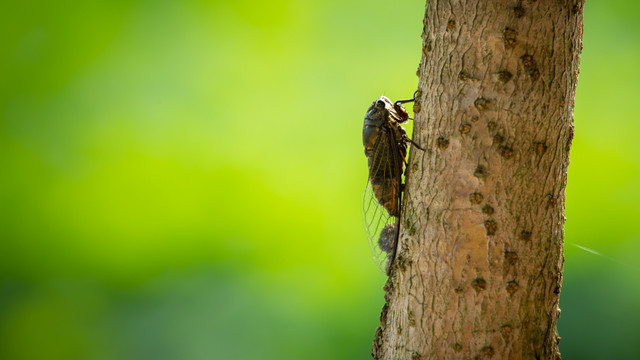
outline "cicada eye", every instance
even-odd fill
[[[375,104],[375,107],[378,109],[384,109],[386,104],[385,103],[383,100],[377,100]]]

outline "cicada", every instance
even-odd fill
[[[406,164],[407,147],[410,143],[422,150],[419,146],[409,139],[405,130],[401,125],[409,119],[409,115],[402,105],[415,99],[401,100],[392,103],[386,96],[382,96],[373,102],[366,112],[363,129],[363,143],[368,163],[369,176],[367,185],[363,196],[363,216],[369,242],[378,266],[388,275],[390,271],[397,252],[403,188],[403,175]]]

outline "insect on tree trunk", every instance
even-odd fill
[[[398,253],[385,289],[386,301],[374,342],[373,355],[375,359],[554,359],[560,357],[556,321],[560,314],[558,303],[562,280],[565,190],[573,128],[574,97],[581,49],[583,0],[569,1],[436,0],[427,2],[424,22],[422,59],[418,70],[420,94],[414,106],[416,116],[413,139],[427,151],[410,151]]]

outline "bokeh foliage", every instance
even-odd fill
[[[394,99],[410,96],[417,84],[416,70],[420,57],[423,1],[232,1],[3,1],[0,10],[0,359],[367,359],[381,306],[384,278],[372,262],[361,221],[360,199],[366,180],[366,164],[361,143],[362,117],[368,104],[382,93]],[[640,164],[638,91],[640,54],[639,4],[629,1],[587,2],[585,10],[584,48],[575,111],[576,134],[572,150],[567,193],[566,259],[559,328],[564,359],[640,358],[635,341],[640,334],[639,230],[636,222],[640,211]]]

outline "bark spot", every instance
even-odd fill
[[[518,259],[518,257],[517,252],[513,251],[507,251],[509,250],[505,251],[505,261],[507,265],[513,265],[517,263]]]
[[[393,264],[394,264],[394,268],[398,269],[402,271],[405,271],[407,266],[411,265],[413,261],[405,256],[407,254],[408,248],[407,243],[410,242],[410,239],[405,237],[404,239],[403,237],[403,244],[401,248],[402,250],[397,252],[399,253],[396,255],[396,259]]]
[[[422,357],[420,353],[414,351],[412,354],[411,359],[414,360],[420,360]]]
[[[423,49],[423,53],[426,53],[432,51],[433,45],[433,43],[431,39],[427,39],[425,42],[422,51]]]
[[[512,295],[518,290],[519,286],[519,284],[514,280],[507,282],[507,284],[506,289],[509,294]]]
[[[512,329],[511,325],[506,324],[501,327],[501,332],[503,336],[506,336],[511,334],[512,333]]]
[[[410,326],[415,326],[415,317],[413,311],[409,309],[408,312],[408,321]]]
[[[464,292],[464,288],[460,285],[455,288],[454,287],[454,292],[457,294],[462,294]]]
[[[482,212],[487,215],[491,215],[495,212],[494,211],[493,207],[487,204],[483,206],[482,211]]]
[[[511,79],[513,75],[509,71],[505,70],[501,70],[503,71],[498,72],[498,78],[502,83],[506,83],[507,82]]]
[[[412,218],[407,218],[404,223],[405,229],[406,229],[408,234],[411,236],[415,235],[416,231],[416,226]]]
[[[535,145],[535,151],[538,156],[542,156],[545,153],[547,149],[547,145],[543,142],[537,142],[533,145]]]
[[[450,19],[447,23],[447,30],[452,30],[454,29],[456,24],[455,21],[456,20]]]
[[[389,295],[393,294],[394,290],[394,287],[392,282],[388,280],[383,287],[383,289],[385,293],[385,295]]]
[[[459,343],[454,343],[452,346],[453,350],[456,352],[461,352],[463,348],[461,344]]]
[[[533,56],[529,54],[524,54],[521,58],[525,71],[534,81],[538,79],[540,76],[539,70],[538,70],[536,61],[534,60]]]
[[[579,3],[577,3],[572,7],[572,11],[574,15],[578,13],[579,12],[580,12],[581,7]]]
[[[532,236],[532,235],[531,231],[522,231],[520,234],[520,239],[524,241],[530,241]]]
[[[522,18],[520,17],[524,16],[525,12],[524,8],[520,5],[518,5],[513,8],[514,14],[517,18]]]
[[[539,70],[537,69],[532,69],[529,73],[529,74],[534,81],[539,79],[540,75]]]
[[[480,193],[473,193],[469,195],[469,201],[473,204],[479,204],[481,203],[483,199],[483,195]]]
[[[482,355],[489,358],[493,357],[494,353],[495,353],[494,350],[492,346],[486,346],[484,347],[483,347],[481,351],[482,351]]]
[[[442,137],[439,137],[436,142],[438,148],[442,150],[446,149],[449,145],[449,140]]]
[[[552,194],[548,194],[545,196],[547,200],[547,207],[552,207],[556,205],[557,204],[557,200],[555,196]]]
[[[416,114],[420,112],[421,110],[421,106],[419,102],[415,102],[413,106],[413,110],[414,114]]]
[[[505,48],[510,49],[514,48],[516,45],[516,40],[517,32],[513,28],[507,27],[506,27],[503,32],[503,37],[505,45]]]
[[[465,124],[467,123],[460,125],[459,130],[460,133],[462,134],[466,134],[470,132],[471,126],[470,124]]]
[[[493,138],[493,142],[497,144],[499,144],[503,142],[504,141],[504,137],[502,135],[498,134],[496,134]]]
[[[417,162],[412,165],[412,169],[413,171],[417,171],[419,167],[418,163]]]
[[[486,234],[490,236],[495,235],[495,234],[497,231],[498,225],[497,227],[497,222],[493,220],[488,220],[484,222],[484,225],[486,230]]]
[[[572,126],[569,131],[569,135],[567,141],[565,149],[568,153],[569,152],[572,144],[572,142],[574,135],[574,130]]]
[[[477,98],[474,102],[474,106],[480,111],[482,111],[488,108],[490,104],[490,100],[486,99],[481,97],[482,98]]]
[[[486,282],[484,279],[480,278],[476,278],[472,280],[471,285],[478,293],[486,288]]]
[[[473,175],[478,178],[483,178],[487,175],[487,171],[485,167],[482,165],[478,165],[474,171]]]
[[[513,155],[513,149],[509,147],[505,146],[502,146],[499,148],[499,152],[502,157],[506,159],[510,159]]]
[[[471,77],[466,71],[463,70],[459,73],[458,78],[458,79],[462,81],[466,81],[472,78]]]
[[[473,122],[477,122],[479,119],[479,117],[477,116],[473,116],[472,118],[471,116],[471,121]]]
[[[494,121],[490,121],[487,123],[487,127],[489,131],[490,131],[494,130],[497,126],[497,125]]]

